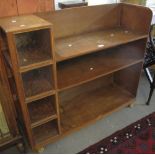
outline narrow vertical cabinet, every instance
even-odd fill
[[[28,16],[23,16],[19,17],[9,18],[4,21],[1,26],[2,36],[2,41],[6,48],[2,52],[5,61],[8,67],[12,73],[13,79],[15,80],[17,92],[16,96],[17,95],[19,99],[20,106],[23,116],[24,122],[31,146],[37,148],[36,146],[39,145],[40,146],[45,140],[52,139],[56,138],[60,133],[60,123],[58,106],[57,102],[56,83],[56,65],[55,65],[53,48],[52,25],[44,20],[38,17],[31,15]]]

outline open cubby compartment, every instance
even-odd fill
[[[65,133],[75,129],[92,122],[93,120],[95,121],[123,107],[130,105],[135,98],[135,92],[137,91],[139,76],[140,78],[140,68],[142,67],[142,63],[139,63],[121,70],[100,78],[84,84],[70,89],[65,90],[59,93],[60,103],[60,109],[62,132]]]
[[[144,54],[143,55],[143,50],[145,47],[145,39],[142,39],[135,42],[128,43],[124,45],[121,45],[117,47],[105,50],[100,51],[82,56],[80,57],[67,60],[60,62],[57,63],[58,84],[58,88],[60,89],[64,89],[70,87],[71,87],[80,83],[91,80],[96,78],[113,72],[127,67],[128,66],[135,64],[143,60]]]
[[[16,46],[17,50],[19,65],[22,67],[30,65],[37,63],[39,63],[48,60],[52,60],[53,58],[52,54],[51,35],[50,29],[46,28],[47,29],[43,29],[32,31],[20,33],[18,33],[14,35],[15,41]]]
[[[30,103],[28,105],[28,109],[30,116],[31,124],[32,128],[33,128],[40,125],[50,121],[57,118],[56,111],[56,102],[55,95],[54,95],[47,97]]]
[[[24,89],[26,98],[32,97],[46,92],[54,90],[53,69],[52,65],[51,65],[37,69],[32,70],[24,73],[22,73],[22,77]]]
[[[36,145],[37,144],[43,143],[43,142],[56,137],[59,135],[58,127],[58,123],[57,120],[52,120],[54,121],[51,121],[39,126],[32,129],[33,134]]]

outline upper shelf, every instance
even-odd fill
[[[89,53],[96,51],[102,50],[116,46],[124,44],[141,39],[146,38],[147,38],[147,35],[145,35],[130,31],[125,29],[119,28],[112,28],[114,29],[103,30],[87,33],[70,37],[63,38],[59,39],[56,39],[55,44],[56,55],[56,59],[57,61],[61,61]]]

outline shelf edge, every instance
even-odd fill
[[[129,64],[122,67],[119,67],[119,68],[112,71],[110,71],[106,73],[96,76],[84,81],[76,83],[77,84],[73,84],[69,86],[67,86],[63,88],[58,88],[58,92],[65,91],[65,90],[73,88],[81,85],[89,82],[97,79],[108,75],[118,71],[124,69],[133,65],[135,65],[139,63],[143,62],[143,59],[139,59],[141,60],[138,60],[134,62]]]
[[[122,43],[115,44],[111,46],[104,47],[93,49],[90,51],[86,51],[83,53],[81,53],[77,55],[73,55],[68,57],[64,57],[60,56],[57,52],[55,52],[57,56],[56,57],[56,63],[57,63],[68,60],[82,56],[89,54],[98,52],[103,50],[103,51],[108,49],[120,46],[125,44],[135,42],[133,41],[138,41],[143,39],[147,39],[148,37],[148,35],[143,35],[140,37],[135,38],[137,39],[132,39],[129,41],[125,41]],[[58,58],[61,57],[63,58]]]
[[[37,63],[36,63],[29,65],[21,67],[20,68],[20,73],[28,72],[29,71],[40,68],[54,64],[53,63],[53,61],[51,60],[46,60],[48,61],[44,61]]]
[[[34,123],[31,123],[31,128],[34,128],[49,122],[55,119],[57,119],[57,115],[55,114],[46,118],[42,119],[41,120]]]
[[[25,103],[29,104],[30,103],[34,101],[36,101],[44,98],[55,94],[57,92],[55,90],[51,90],[51,91],[44,92],[37,95],[31,97],[27,97],[25,100]]]

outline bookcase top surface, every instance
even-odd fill
[[[0,25],[3,30],[8,33],[9,32],[18,32],[16,33],[20,32],[25,31],[30,31],[34,29],[39,29],[40,27],[40,29],[44,27],[48,27],[51,26],[51,23],[48,22],[41,18],[34,15],[22,15],[24,16],[19,16],[4,18],[0,19]]]

